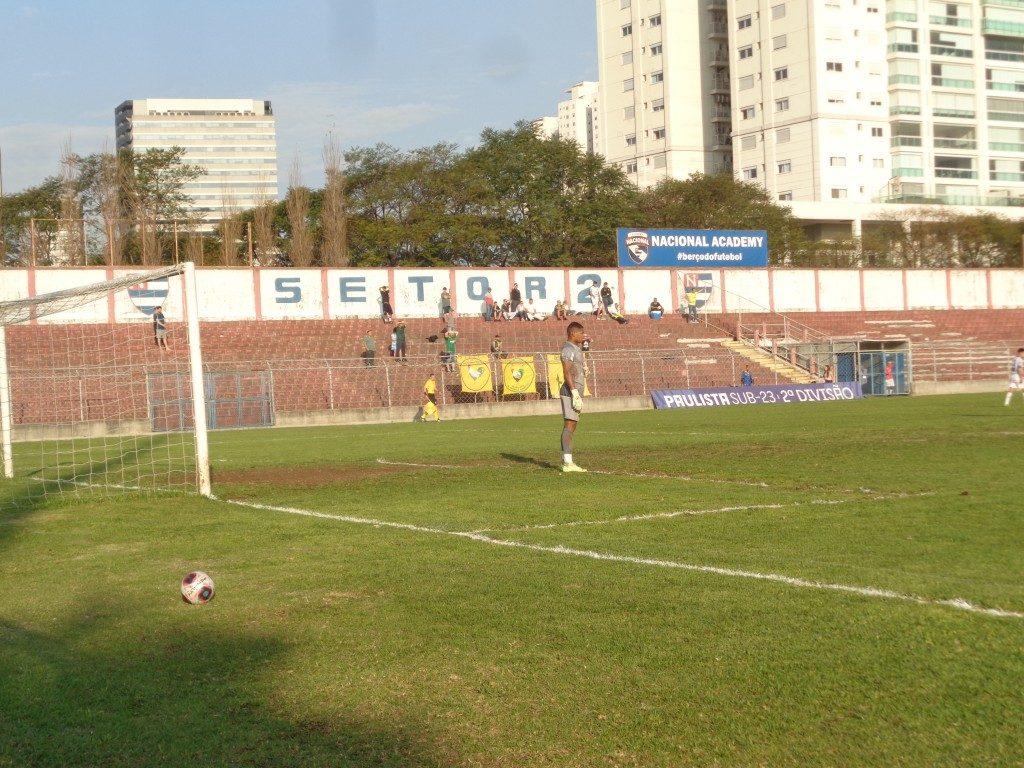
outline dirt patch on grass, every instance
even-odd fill
[[[404,467],[377,465],[379,466],[345,467],[322,466],[318,467],[265,468],[241,470],[213,470],[212,482],[235,485],[248,485],[304,488],[315,486],[363,482],[383,476],[407,474],[410,468]]]

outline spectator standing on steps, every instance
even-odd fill
[[[606,315],[610,317],[613,313],[612,312],[613,301],[612,290],[607,282],[604,283],[600,291],[601,302],[603,309]]]
[[[156,346],[161,349],[167,349],[168,347],[166,340],[167,322],[163,311],[162,306],[157,306],[154,311],[153,316],[153,322],[154,338]]]
[[[380,287],[381,315],[382,322],[388,323],[392,322],[394,314],[390,298],[390,291],[389,286],[385,285]]]
[[[363,351],[364,365],[367,367],[371,367],[375,365],[376,343],[371,331],[368,329],[363,338],[364,353]]]
[[[741,375],[741,385],[745,387],[749,387],[753,386],[754,382],[753,377],[749,370],[746,365]]]
[[[406,325],[403,321],[399,321],[394,327],[395,339],[395,357],[404,362],[406,361]]]
[[[592,314],[598,317],[601,313],[601,305],[600,290],[596,279],[588,290],[588,296],[592,306]]]
[[[449,372],[455,372],[456,368],[456,343],[458,332],[449,328],[444,334],[445,352],[445,370]]]
[[[698,294],[696,288],[692,288],[686,292],[686,297],[688,316],[688,321],[691,323],[698,323],[697,308]]]
[[[493,321],[495,313],[495,303],[491,287],[488,288],[484,300],[484,317],[485,321]]]
[[[450,293],[447,287],[442,289],[441,296],[441,314],[443,317],[448,315],[452,311]]]
[[[510,308],[513,313],[517,312],[519,307],[522,302],[522,296],[517,282],[514,282],[510,291],[509,298]]]

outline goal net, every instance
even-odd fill
[[[0,505],[31,503],[49,495],[107,495],[129,491],[210,493],[204,388],[193,264],[188,263],[154,271],[121,274],[110,280],[0,303],[0,431],[5,479]]]

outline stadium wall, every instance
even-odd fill
[[[441,289],[449,287],[454,308],[464,315],[481,312],[487,287],[498,301],[508,296],[512,283],[518,283],[524,300],[532,298],[540,311],[550,313],[557,299],[568,296],[573,309],[588,310],[587,287],[595,280],[613,285],[619,305],[629,314],[644,313],[653,297],[677,311],[688,289],[697,287],[703,312],[771,311],[779,313],[1024,308],[1024,270],[994,269],[960,270],[833,270],[745,269],[681,270],[597,268],[591,269],[365,269],[203,268],[197,270],[197,287],[201,318],[208,320],[255,320],[330,319],[376,316],[379,312],[379,287],[388,285],[399,317],[435,317],[439,314]],[[0,270],[0,301],[29,297],[109,279],[139,270],[100,268],[31,268]],[[39,322],[137,322],[148,318],[139,300],[122,293],[96,304],[45,318]],[[146,302],[162,302],[169,320],[181,319],[182,298],[179,288],[162,297],[159,285],[150,285]]]

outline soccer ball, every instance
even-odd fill
[[[181,581],[181,594],[184,601],[191,604],[200,604],[209,602],[214,596],[214,583],[209,575],[201,571],[194,571],[187,574]]]

